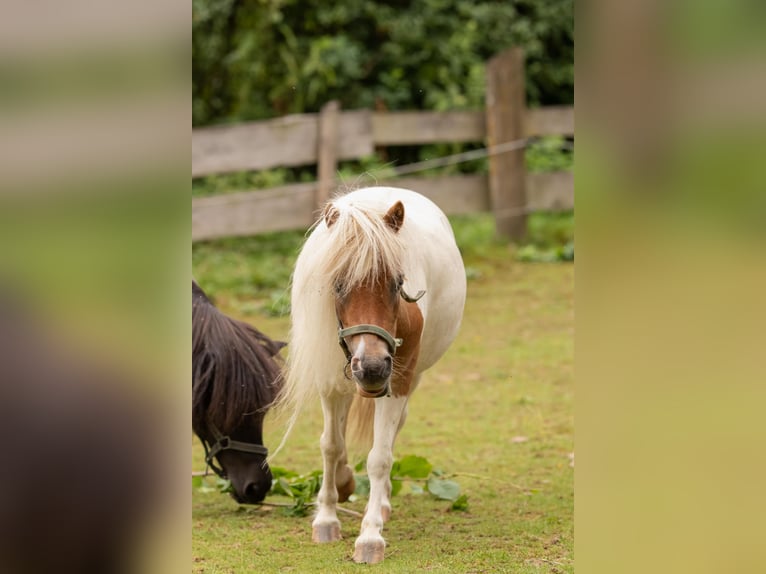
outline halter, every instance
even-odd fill
[[[396,338],[383,328],[376,325],[368,324],[362,324],[344,328],[338,316],[338,333],[339,343],[347,360],[344,370],[344,376],[349,380],[353,377],[349,374],[352,357],[351,353],[345,340],[345,337],[363,333],[367,333],[375,335],[384,340],[387,344],[391,356],[395,355],[396,349],[403,344],[403,338]],[[425,294],[425,290],[420,290],[414,297],[410,296],[400,287],[399,294],[406,302],[413,303],[419,300]],[[375,398],[383,396],[390,396],[390,385],[388,383]]]
[[[268,455],[268,450],[265,446],[258,444],[232,440],[229,436],[223,435],[214,424],[208,423],[208,429],[216,441],[208,446],[208,441],[201,439],[205,452],[205,459],[207,466],[213,470],[219,477],[226,478],[225,471],[220,467],[216,465],[214,457],[224,450],[232,450],[261,455],[265,457]]]

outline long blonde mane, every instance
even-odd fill
[[[400,238],[383,220],[387,208],[381,204],[372,206],[341,201],[328,204],[325,210],[325,216],[316,223],[299,256],[292,280],[291,312],[292,326],[289,338],[286,380],[276,404],[277,411],[290,416],[283,440],[272,456],[282,448],[300,413],[301,408],[309,401],[316,401],[319,395],[350,394],[355,393],[354,384],[344,378],[343,371],[346,359],[338,344],[337,335],[338,326],[335,311],[335,295],[346,295],[360,284],[398,275],[402,272],[404,248]]]

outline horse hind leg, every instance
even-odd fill
[[[343,459],[338,463],[336,475],[336,486],[338,493],[338,502],[346,502],[355,491],[356,485],[353,472],[349,466],[348,466],[346,457],[344,453]]]
[[[378,563],[384,560],[385,542],[381,534],[384,523],[389,517],[391,512],[391,489],[390,474],[393,462],[393,445],[408,403],[406,395],[398,397],[377,399],[375,405],[374,440],[373,447],[368,456],[367,468],[370,479],[370,497],[362,523],[361,532],[355,543],[354,560],[360,563]]]
[[[341,526],[337,516],[337,503],[339,499],[339,493],[336,484],[337,479],[342,476],[342,469],[347,467],[344,435],[345,423],[352,396],[333,395],[335,396],[322,396],[322,406],[324,417],[324,428],[320,441],[323,458],[323,481],[317,498],[318,504],[318,510],[312,524],[312,541],[321,543],[332,542],[341,539]]]

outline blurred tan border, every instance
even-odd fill
[[[577,7],[576,108],[578,155],[575,169],[577,227],[576,302],[576,570],[583,573],[756,572],[766,567],[766,500],[762,492],[766,453],[764,448],[766,277],[763,252],[766,245],[766,41],[763,4],[751,2],[654,2],[609,2]]]
[[[142,470],[162,488],[162,496],[146,519],[132,555],[140,572],[184,572],[189,568],[191,519],[188,448],[190,356],[190,204],[188,200],[188,168],[190,144],[190,5],[179,0],[117,2],[12,0],[0,6],[0,272],[0,282],[19,293],[51,336],[70,345],[78,362],[104,365],[131,383],[112,391],[138,396],[157,406],[135,425],[156,424],[165,431],[155,438],[164,450],[163,464]],[[65,477],[56,479],[59,486],[65,485]]]

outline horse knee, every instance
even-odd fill
[[[344,447],[336,441],[331,438],[333,437],[327,437],[323,434],[320,440],[320,447],[323,454],[326,457],[336,460],[344,453]]]
[[[393,462],[393,458],[392,454],[382,453],[371,453],[368,459],[367,468],[368,474],[371,478],[375,478],[379,479],[387,477],[390,473]]]

